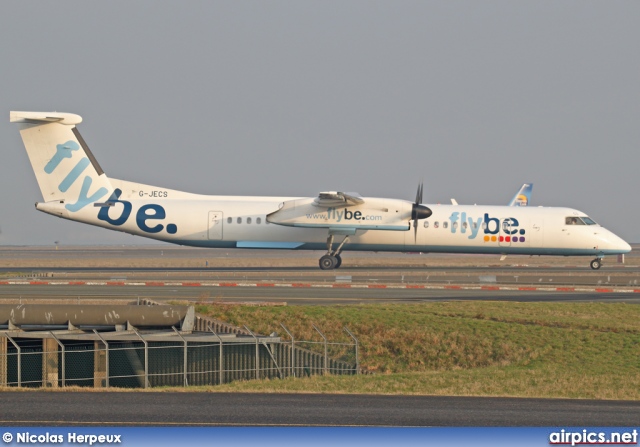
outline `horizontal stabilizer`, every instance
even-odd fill
[[[75,125],[82,122],[82,117],[76,114],[52,112],[32,112],[10,111],[10,123],[36,123],[41,122],[43,123],[58,122],[62,124]]]

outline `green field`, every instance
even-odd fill
[[[522,303],[485,301],[371,305],[262,307],[209,304],[198,305],[195,311],[238,325],[246,325],[255,332],[268,334],[274,331],[286,338],[278,323],[284,323],[298,339],[321,340],[311,324],[318,326],[331,341],[350,341],[342,327],[346,326],[360,339],[360,368],[371,373],[357,376],[324,376],[241,382],[215,387],[216,391],[360,393],[589,398],[602,399],[640,399],[640,307],[622,303]]]

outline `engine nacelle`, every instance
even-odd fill
[[[409,201],[388,199],[366,198],[360,204],[328,206],[318,205],[318,201],[314,198],[308,198],[288,201],[282,203],[279,210],[267,215],[267,222],[287,226],[311,228],[328,228],[334,230],[344,229],[367,230],[390,230],[405,231],[409,229],[412,216],[413,204]]]

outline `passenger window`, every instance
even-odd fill
[[[424,228],[429,228],[429,223],[430,222],[426,221],[424,223]]]
[[[237,223],[240,224],[242,223],[242,218],[240,217],[237,218]]]
[[[484,230],[486,230],[487,226],[486,222],[484,222],[481,224],[481,228]]]
[[[251,217],[248,217],[247,220],[247,224],[251,224],[252,220]]]
[[[446,222],[443,222],[443,228],[446,229],[448,228],[448,222],[444,221]]]
[[[454,222],[452,225],[453,230],[454,229],[457,229],[458,227],[458,222]]]
[[[439,228],[439,222],[437,221],[435,222],[434,223],[434,228],[437,228],[435,229]]]
[[[261,219],[262,218],[258,217],[256,219],[256,224],[261,224]]]
[[[477,222],[473,222],[473,229],[477,229],[478,225],[477,227]]]
[[[232,217],[228,217],[227,219],[227,223],[230,224],[232,223]]]
[[[462,228],[465,229],[467,229],[468,225],[468,224],[467,222],[463,222],[462,224]]]

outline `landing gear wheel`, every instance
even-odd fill
[[[337,259],[335,257],[327,255],[325,255],[321,257],[319,261],[319,265],[320,269],[325,270],[330,270],[335,268],[337,263]]]
[[[593,270],[597,270],[600,269],[601,265],[601,260],[597,258],[590,262],[590,266]]]
[[[337,260],[336,261],[334,268],[340,268],[342,261],[340,255],[336,255],[333,257]]]

